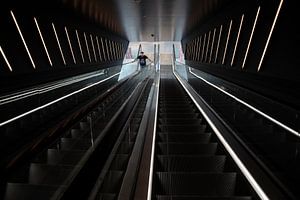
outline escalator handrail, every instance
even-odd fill
[[[185,64],[178,62],[180,65],[184,65],[188,67],[189,68],[189,72],[197,78],[202,80],[203,81],[207,84],[216,89],[220,91],[226,95],[230,97],[236,101],[242,104],[255,112],[260,115],[274,123],[291,133],[297,136],[298,137],[300,137],[300,135],[299,131],[295,130],[287,125],[286,125],[283,123],[268,115],[262,111],[258,109],[246,102],[237,97],[230,93],[215,85],[202,77],[191,71],[191,67]]]
[[[1,127],[8,124],[13,122],[26,116],[35,112],[43,109],[50,106],[51,105],[58,102],[63,100],[69,97],[79,93],[97,85],[102,83],[115,77],[116,76],[117,76],[121,73],[117,73],[107,78],[101,80],[97,82],[90,85],[84,87],[61,97],[45,104],[35,108],[29,111],[23,113],[19,115],[9,119],[2,122],[0,122],[0,127]]]
[[[24,159],[29,155],[34,153],[36,150],[34,149],[38,149],[53,138],[79,119],[99,102],[107,96],[111,94],[119,87],[130,79],[136,75],[137,74],[133,74],[133,75],[126,78],[121,81],[105,91],[105,92],[96,98],[95,99],[79,109],[69,114],[62,120],[54,126],[45,131],[45,134],[41,134],[41,136],[25,146],[9,160],[6,164],[5,171],[9,172],[10,170],[11,169]]]

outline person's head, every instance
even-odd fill
[[[142,55],[144,55],[144,52],[142,51],[139,53]]]

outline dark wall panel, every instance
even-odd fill
[[[299,102],[297,97],[300,91],[300,67],[299,69],[300,60],[298,53],[298,48],[300,44],[300,35],[296,23],[297,7],[295,2],[291,1],[274,0],[274,1],[265,0],[263,1],[244,1],[236,2],[230,5],[217,15],[201,26],[182,40],[183,47],[188,46],[193,43],[194,39],[205,34],[217,27],[223,26],[218,55],[216,63],[205,60],[198,60],[188,56],[186,58],[187,63],[206,72],[213,74],[244,87],[284,103],[300,108]],[[230,20],[233,21],[230,39],[229,40],[224,65],[222,62]],[[244,18],[243,25],[241,29],[238,43],[235,54],[233,65],[231,67],[231,62],[238,33],[240,21],[244,13]],[[250,45],[249,45],[252,29],[254,29]],[[254,23],[257,15],[257,24]],[[247,50],[248,44],[250,49]],[[198,52],[190,52],[193,54]]]

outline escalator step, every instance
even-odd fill
[[[191,143],[187,144],[181,143],[157,143],[157,154],[179,155],[200,155],[198,154],[205,155],[213,155],[216,153],[217,147],[217,143],[201,144],[203,143]]]
[[[41,199],[46,200],[51,199],[51,198],[53,194],[58,188],[58,186],[42,185],[23,184],[21,183],[8,183],[6,189],[4,200],[18,200],[22,199],[39,200]]]
[[[201,200],[199,199],[204,200],[252,200],[252,197],[248,196],[237,196],[223,197],[219,196],[213,197],[202,196],[192,195],[187,196],[179,195],[181,196],[177,195],[168,196],[166,195],[156,195],[156,200]]]
[[[202,126],[196,125],[158,125],[159,130],[163,132],[189,132],[191,131],[195,132],[204,133],[205,131],[207,126],[205,125],[200,125]]]
[[[158,142],[173,142],[192,143],[196,143],[194,142],[201,143],[207,143],[210,141],[211,137],[211,133],[206,133],[202,134],[196,133],[186,133],[182,134],[178,133],[173,133],[165,134],[167,133],[158,132],[158,138],[157,136]]]
[[[235,191],[236,173],[176,173],[160,172],[156,172],[156,177],[159,183],[155,186],[158,188],[155,188],[158,194],[169,195],[188,195],[221,196],[233,196]]]
[[[175,172],[223,172],[225,164],[226,158],[227,157],[222,155],[214,156],[165,156],[159,155],[161,156],[157,156],[157,166],[156,171],[164,172],[168,171]]]

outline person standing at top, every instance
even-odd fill
[[[146,66],[147,62],[146,63],[147,58],[150,62],[152,62],[145,54],[144,56],[144,52],[140,52],[140,55],[132,62],[136,62],[134,61],[139,60],[139,63],[142,68]]]

